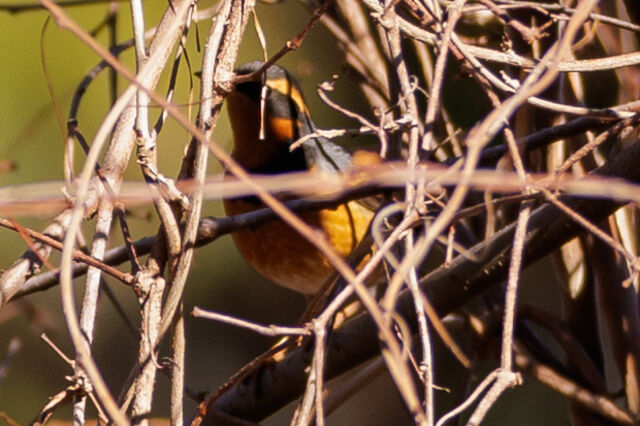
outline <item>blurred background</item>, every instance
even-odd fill
[[[0,171],[0,186],[62,179],[63,140],[42,67],[47,69],[64,120],[76,87],[87,71],[99,62],[97,57],[71,34],[58,29],[53,21],[45,27],[48,14],[42,10],[11,14],[0,10],[0,161],[14,168]],[[21,345],[0,376],[0,410],[20,424],[29,423],[52,396],[68,386],[64,377],[73,370],[38,337],[43,331],[67,356],[74,356],[61,312],[58,288],[15,301],[0,312],[0,363],[4,360],[11,340]],[[198,250],[184,300],[186,313],[195,305],[265,324],[294,325],[305,307],[305,297],[267,282],[243,262],[228,236]],[[274,341],[238,328],[186,316],[187,359],[186,382],[196,392],[213,391],[234,372],[270,346]],[[280,62],[299,78],[317,125],[324,128],[357,126],[322,103],[316,94],[316,85],[342,72],[343,60],[331,35],[318,24],[298,51],[289,54]],[[94,346],[95,357],[112,392],[117,394],[137,356],[137,337],[126,325],[107,298],[102,297]],[[503,396],[486,420],[487,425],[567,425],[566,402],[526,378],[524,386]],[[388,425],[412,424],[388,376],[384,374],[357,395],[328,419],[329,424]],[[272,5],[258,4],[257,15],[266,35],[268,55],[275,53],[305,25],[311,13],[299,2],[287,0]],[[89,87],[78,116],[80,126],[89,142],[109,108],[108,73],[104,71]],[[160,171],[169,177],[176,177],[189,135],[170,120],[158,141]],[[448,373],[435,378],[439,386],[437,406],[440,412],[450,409],[452,397],[446,388],[459,382],[462,368],[440,344],[436,345],[436,371]],[[155,234],[158,225],[151,204],[132,210],[129,220],[134,239]],[[340,77],[332,97],[346,107],[371,116],[356,87],[347,77]],[[7,268],[27,247],[17,233],[0,229],[0,268]],[[107,14],[107,4],[68,8],[67,12],[86,29],[94,29]],[[139,318],[137,300],[131,290],[107,277],[106,282],[135,325]],[[255,30],[248,26],[238,64],[264,57]],[[159,374],[159,391],[154,404],[154,417],[167,417],[169,379]],[[123,41],[131,37],[129,4],[121,2],[118,9],[117,40]],[[190,72],[182,63],[175,102],[188,108]],[[229,150],[232,142],[225,112],[215,130],[215,141]],[[447,105],[469,101],[464,82],[448,87]],[[167,4],[162,1],[145,2],[147,23],[156,23]],[[35,214],[16,218],[22,225],[39,231],[52,216],[40,217]],[[189,56],[196,72],[201,59],[194,30],[189,35]],[[206,202],[204,215],[223,216],[219,200]],[[287,424],[293,405],[264,424]],[[132,159],[125,179],[139,181],[141,173]],[[197,23],[201,41],[208,34],[210,22]],[[133,69],[133,49],[120,56],[124,63]],[[54,419],[69,420],[70,406],[56,412]],[[221,174],[220,164],[212,157],[208,173]],[[186,418],[195,411],[195,403],[187,398]],[[82,164],[85,156],[76,148],[76,167]],[[203,10],[215,3],[211,0],[201,0],[199,6]],[[166,74],[157,91],[165,93],[168,78]],[[199,80],[194,76],[194,95],[198,96]],[[107,37],[102,31],[96,38],[106,45]],[[459,121],[472,123],[475,118],[463,117]],[[76,289],[76,301],[82,296],[82,288]],[[114,237],[109,247],[122,244]],[[496,366],[487,362],[486,373]],[[551,283],[535,283],[554,289]],[[95,417],[95,410],[89,409],[89,415]],[[191,105],[194,115],[198,105]]]

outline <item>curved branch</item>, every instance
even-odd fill
[[[502,282],[507,272],[515,226],[513,222],[489,239],[471,248],[466,255],[460,255],[449,265],[441,266],[420,280],[421,287],[441,317],[458,308],[485,290]],[[206,401],[200,408],[206,419],[220,411],[241,418],[256,421],[273,413],[301,394],[306,382],[306,370],[313,354],[312,345],[303,344],[278,362],[272,362],[263,365],[215,401]],[[326,373],[327,380],[337,376],[379,354],[378,333],[372,318],[364,312],[335,331],[328,343]],[[557,209],[550,205],[545,205],[532,212],[526,240],[523,265],[527,267],[582,232],[583,228],[563,215],[559,215]],[[640,140],[595,172],[600,176],[621,178],[640,183],[640,168],[636,167],[640,159]],[[561,198],[573,209],[592,221],[599,222],[619,208],[620,204],[610,200],[579,199],[567,196]],[[415,317],[411,295],[406,291],[399,296],[397,310],[415,330]],[[251,395],[261,395],[257,399]]]

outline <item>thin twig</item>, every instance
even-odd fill
[[[309,329],[305,327],[287,327],[271,325],[267,326],[236,318],[231,316],[210,311],[207,311],[197,307],[194,307],[192,313],[193,316],[197,318],[202,318],[221,322],[239,327],[245,328],[252,331],[263,335],[272,337],[286,335],[284,336],[295,335],[299,335],[308,336],[312,334]]]
[[[132,85],[118,100],[96,135],[95,139],[82,172],[78,180],[78,199],[72,212],[68,231],[64,240],[61,264],[61,290],[65,317],[77,354],[77,360],[81,365],[90,378],[96,392],[114,423],[124,426],[129,423],[125,415],[121,412],[104,384],[99,372],[84,344],[75,309],[70,279],[71,263],[71,256],[79,223],[82,217],[83,209],[82,201],[89,188],[89,180],[101,148],[107,136],[111,131],[118,115],[125,107],[135,92],[136,86]],[[71,30],[77,35],[82,37],[84,42],[100,53],[104,57],[114,58],[94,41],[72,21],[68,19],[63,11],[54,3],[50,0],[41,0],[60,25]],[[168,45],[175,36],[177,31],[169,29],[159,37]],[[191,6],[190,2],[185,0],[180,5],[174,5],[176,14],[179,10],[184,15]],[[141,72],[140,77],[150,74],[156,64],[151,59]],[[177,17],[174,20],[174,28],[178,29],[184,20]],[[161,59],[167,52],[160,52],[155,59]],[[119,65],[116,60],[113,64]]]

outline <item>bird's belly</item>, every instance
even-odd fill
[[[251,266],[268,279],[282,286],[307,294],[315,294],[332,273],[333,268],[324,256],[309,242],[281,220],[275,220],[259,226],[254,229],[240,231],[233,234],[233,238],[239,251]],[[326,238],[337,253],[344,257],[348,256],[365,234],[373,213],[355,201],[334,209],[301,214],[302,219],[309,225],[324,232]],[[239,214],[254,210],[260,206],[237,199],[223,201],[228,215]]]

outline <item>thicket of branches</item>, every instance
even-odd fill
[[[6,263],[0,281],[0,310],[39,290],[60,292],[68,332],[74,346],[73,381],[36,414],[36,423],[44,422],[63,405],[73,404],[74,423],[84,424],[87,403],[97,406],[101,419],[118,424],[146,424],[156,405],[171,405],[171,423],[242,424],[261,421],[293,400],[299,401],[291,424],[324,424],[327,416],[384,369],[388,372],[411,419],[418,424],[480,423],[506,390],[533,379],[566,398],[574,424],[634,424],[640,414],[640,336],[636,207],[640,192],[640,144],[637,140],[639,79],[640,5],[637,0],[532,2],[511,0],[363,0],[303,1],[310,17],[269,62],[291,55],[319,25],[329,29],[344,60],[335,70],[369,106],[367,115],[352,112],[331,100],[331,81],[317,89],[326,103],[358,124],[352,128],[317,130],[328,138],[373,136],[385,161],[360,167],[339,177],[323,177],[321,188],[314,174],[267,178],[248,175],[211,137],[226,96],[233,87],[238,46],[253,23],[254,0],[222,0],[207,10],[197,10],[195,0],[171,0],[158,23],[145,20],[141,0],[131,0],[131,40],[105,47],[67,14],[67,7],[83,2],[42,0],[36,5],[0,5],[0,11],[21,12],[32,7],[45,9],[61,30],[68,31],[94,51],[101,61],[80,84],[67,119],[65,158],[61,159],[66,197],[46,204],[57,212],[40,232],[23,226],[12,216],[45,205],[41,199],[6,198],[0,225],[23,236],[26,252],[12,264]],[[312,240],[336,268],[336,280],[344,283],[331,299],[314,298],[312,314],[293,327],[262,327],[234,318],[213,314],[212,318],[272,336],[291,335],[288,341],[242,369],[224,385],[212,383],[208,396],[185,393],[185,317],[193,307],[181,303],[195,251],[223,235],[278,217]],[[108,389],[92,354],[99,289],[105,276],[131,287],[130,295],[140,303],[138,360],[121,389]],[[369,242],[376,247],[363,268],[355,270],[358,259],[344,260],[295,213],[377,194],[384,200],[373,222]],[[202,62],[190,66],[202,70],[195,121],[173,102],[173,91],[159,93],[155,87],[162,73],[172,73],[172,82],[193,55],[184,49],[196,23],[211,20],[211,32],[202,35]],[[110,69],[127,82],[95,134],[86,134],[76,116],[85,107],[81,96],[97,75]],[[436,417],[437,378],[444,374],[432,354],[437,339],[467,371],[467,380],[452,392],[459,398],[456,408]],[[518,291],[524,268],[547,256],[552,266],[532,274],[532,281],[557,281],[562,290],[561,311],[519,301]],[[159,170],[157,152],[165,120],[175,120],[193,136],[179,170]],[[201,218],[202,202],[221,194],[254,193],[269,208],[230,218]],[[125,209],[133,200],[153,203],[160,225],[156,235],[132,242]],[[171,379],[171,401],[153,400],[160,360]],[[475,95],[490,107],[469,127],[459,126]],[[209,178],[205,172],[210,161],[218,161],[238,179],[232,183]],[[387,278],[373,296],[363,283],[383,263]],[[446,99],[447,85],[467,79],[469,99]],[[133,155],[141,170],[141,181],[123,183],[123,173]],[[480,359],[492,358],[498,366],[478,382],[472,381]],[[87,221],[93,229],[86,251],[78,249],[79,226]],[[126,49],[135,49],[136,71],[128,69],[116,57]],[[343,321],[333,321],[346,305],[357,300],[361,309]],[[121,247],[108,247],[109,234],[118,231],[128,243]],[[198,398],[199,412],[183,412],[186,397]],[[276,194],[295,190],[303,198],[283,203]],[[355,368],[358,373],[334,386],[327,381]],[[83,300],[74,300],[72,277],[83,288]],[[53,251],[61,251],[59,266],[50,263]],[[74,171],[73,158],[82,156],[83,168]],[[10,368],[11,347],[2,364]],[[168,340],[171,353],[157,349]],[[162,107],[156,120],[150,105]],[[322,191],[322,199],[308,197]]]

